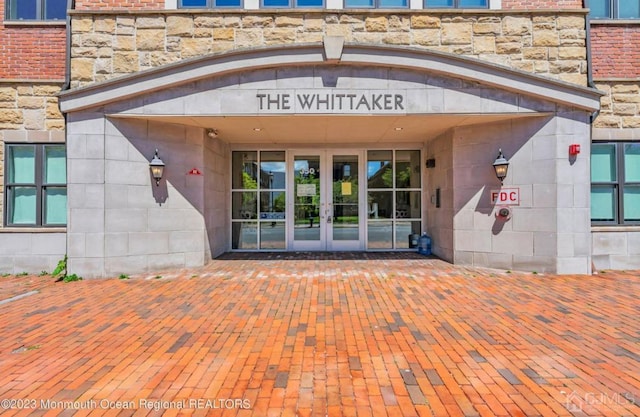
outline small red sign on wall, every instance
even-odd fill
[[[198,169],[194,167],[186,174],[189,175],[202,175],[202,172]]]
[[[504,188],[499,190],[491,190],[491,201],[493,205],[500,206],[520,206],[520,197],[519,188]]]

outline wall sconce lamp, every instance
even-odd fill
[[[152,175],[156,182],[156,185],[159,186],[159,183],[163,175],[165,164],[158,156],[158,151],[156,148],[155,154],[149,165]]]
[[[218,137],[219,133],[216,129],[210,128],[206,130],[206,132],[208,137],[214,139]]]
[[[502,185],[504,179],[506,178],[509,164],[509,161],[505,159],[501,149],[499,149],[499,154],[493,164],[493,167],[495,171],[496,177],[500,180]]]
[[[430,158],[426,160],[426,167],[429,168],[435,168],[436,164],[436,162],[435,158]]]

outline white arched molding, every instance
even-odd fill
[[[310,66],[364,66],[402,69],[435,74],[447,77],[460,78],[499,89],[549,101],[588,111],[599,109],[601,93],[595,89],[548,78],[469,57],[409,47],[352,44],[344,43],[339,58],[327,56],[324,43],[314,44],[254,48],[210,55],[171,64],[60,93],[60,103],[62,112],[72,112],[158,91],[202,79],[262,69]],[[334,44],[336,39],[326,39]]]

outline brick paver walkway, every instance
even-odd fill
[[[479,415],[606,416],[640,415],[640,273],[606,273],[593,276],[552,276],[453,267],[443,262],[409,255],[347,256],[340,259],[319,255],[302,261],[291,254],[264,258],[236,255],[213,261],[207,268],[120,280],[112,279],[43,285],[33,295],[0,304],[0,415],[80,415],[365,416],[475,416]],[[46,280],[46,277],[0,278],[0,287],[22,280]]]

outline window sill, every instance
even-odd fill
[[[640,232],[640,225],[619,225],[613,226],[591,226],[591,233],[600,232]]]
[[[66,27],[66,20],[6,20],[2,22],[3,26],[20,27],[44,27],[42,26],[51,27]]]
[[[0,229],[0,233],[66,233],[67,230],[66,227],[5,227]]]
[[[612,18],[604,19],[595,19],[591,18],[588,22],[592,25],[640,25],[640,18],[634,19],[610,19]]]

